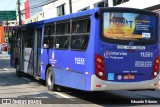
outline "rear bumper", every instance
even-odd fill
[[[126,83],[122,82],[124,83],[120,82],[116,82],[104,81],[100,79],[95,75],[92,75],[91,78],[91,91],[98,91],[113,90],[134,90],[149,89],[158,89],[159,85],[159,77],[158,75],[155,79],[151,80],[136,82],[124,82]],[[98,87],[95,86],[98,85],[102,85]],[[158,85],[153,85],[156,84]]]

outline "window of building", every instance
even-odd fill
[[[80,19],[76,20],[73,20],[72,27],[71,41],[70,48],[73,50],[86,50],[88,45],[90,30],[90,19]]]
[[[54,46],[54,28],[55,30],[54,24],[49,24],[51,25],[45,25],[44,32],[43,46],[45,48],[53,48]]]
[[[57,9],[57,16],[60,16],[65,15],[65,4],[58,6]]]
[[[102,1],[94,4],[94,7],[108,7],[108,0],[103,1],[105,0]]]
[[[129,1],[130,0],[113,0],[113,6],[115,6]]]
[[[55,44],[55,48],[58,49],[68,49],[69,45],[69,41],[70,27],[70,22],[69,21],[67,22],[58,22],[56,25],[56,33]]]

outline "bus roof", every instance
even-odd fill
[[[93,9],[82,11],[75,13],[70,14],[57,17],[49,19],[44,20],[44,23],[50,23],[51,22],[64,20],[78,17],[85,16],[93,14],[97,9],[98,11],[98,8],[94,8],[96,9]]]
[[[45,20],[41,20],[41,21],[34,22],[22,25],[18,26],[14,26],[13,29],[21,28],[34,26],[42,25],[44,21]]]

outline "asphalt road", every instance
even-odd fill
[[[160,101],[160,91],[158,90],[153,91],[149,90],[135,91],[116,91],[96,92],[87,92],[60,87],[63,89],[61,92],[54,92],[48,91],[48,90],[45,84],[45,81],[39,81],[35,80],[32,76],[26,75],[23,77],[17,77],[15,74],[15,69],[10,67],[9,64],[9,57],[0,55],[0,98],[49,98],[50,103],[59,104],[63,104],[66,106],[84,106],[91,107],[89,106],[95,107],[99,107],[108,105],[112,105],[116,103],[120,103],[124,101],[122,100],[130,99],[126,101],[129,105],[132,99],[133,100],[142,100],[146,99],[150,100],[154,100],[154,98],[158,98],[157,101]],[[146,104],[134,104],[134,106],[152,106],[155,104],[144,105]],[[108,104],[103,104],[106,103]],[[118,105],[120,104],[115,104]],[[127,104],[122,104],[125,105]]]

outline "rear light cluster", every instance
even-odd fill
[[[160,56],[158,56],[155,60],[153,66],[151,79],[154,79],[159,73],[159,68],[160,60]]]
[[[100,55],[96,54],[95,57],[95,72],[97,77],[103,80],[106,80],[106,75],[105,70],[104,61],[102,57]]]

